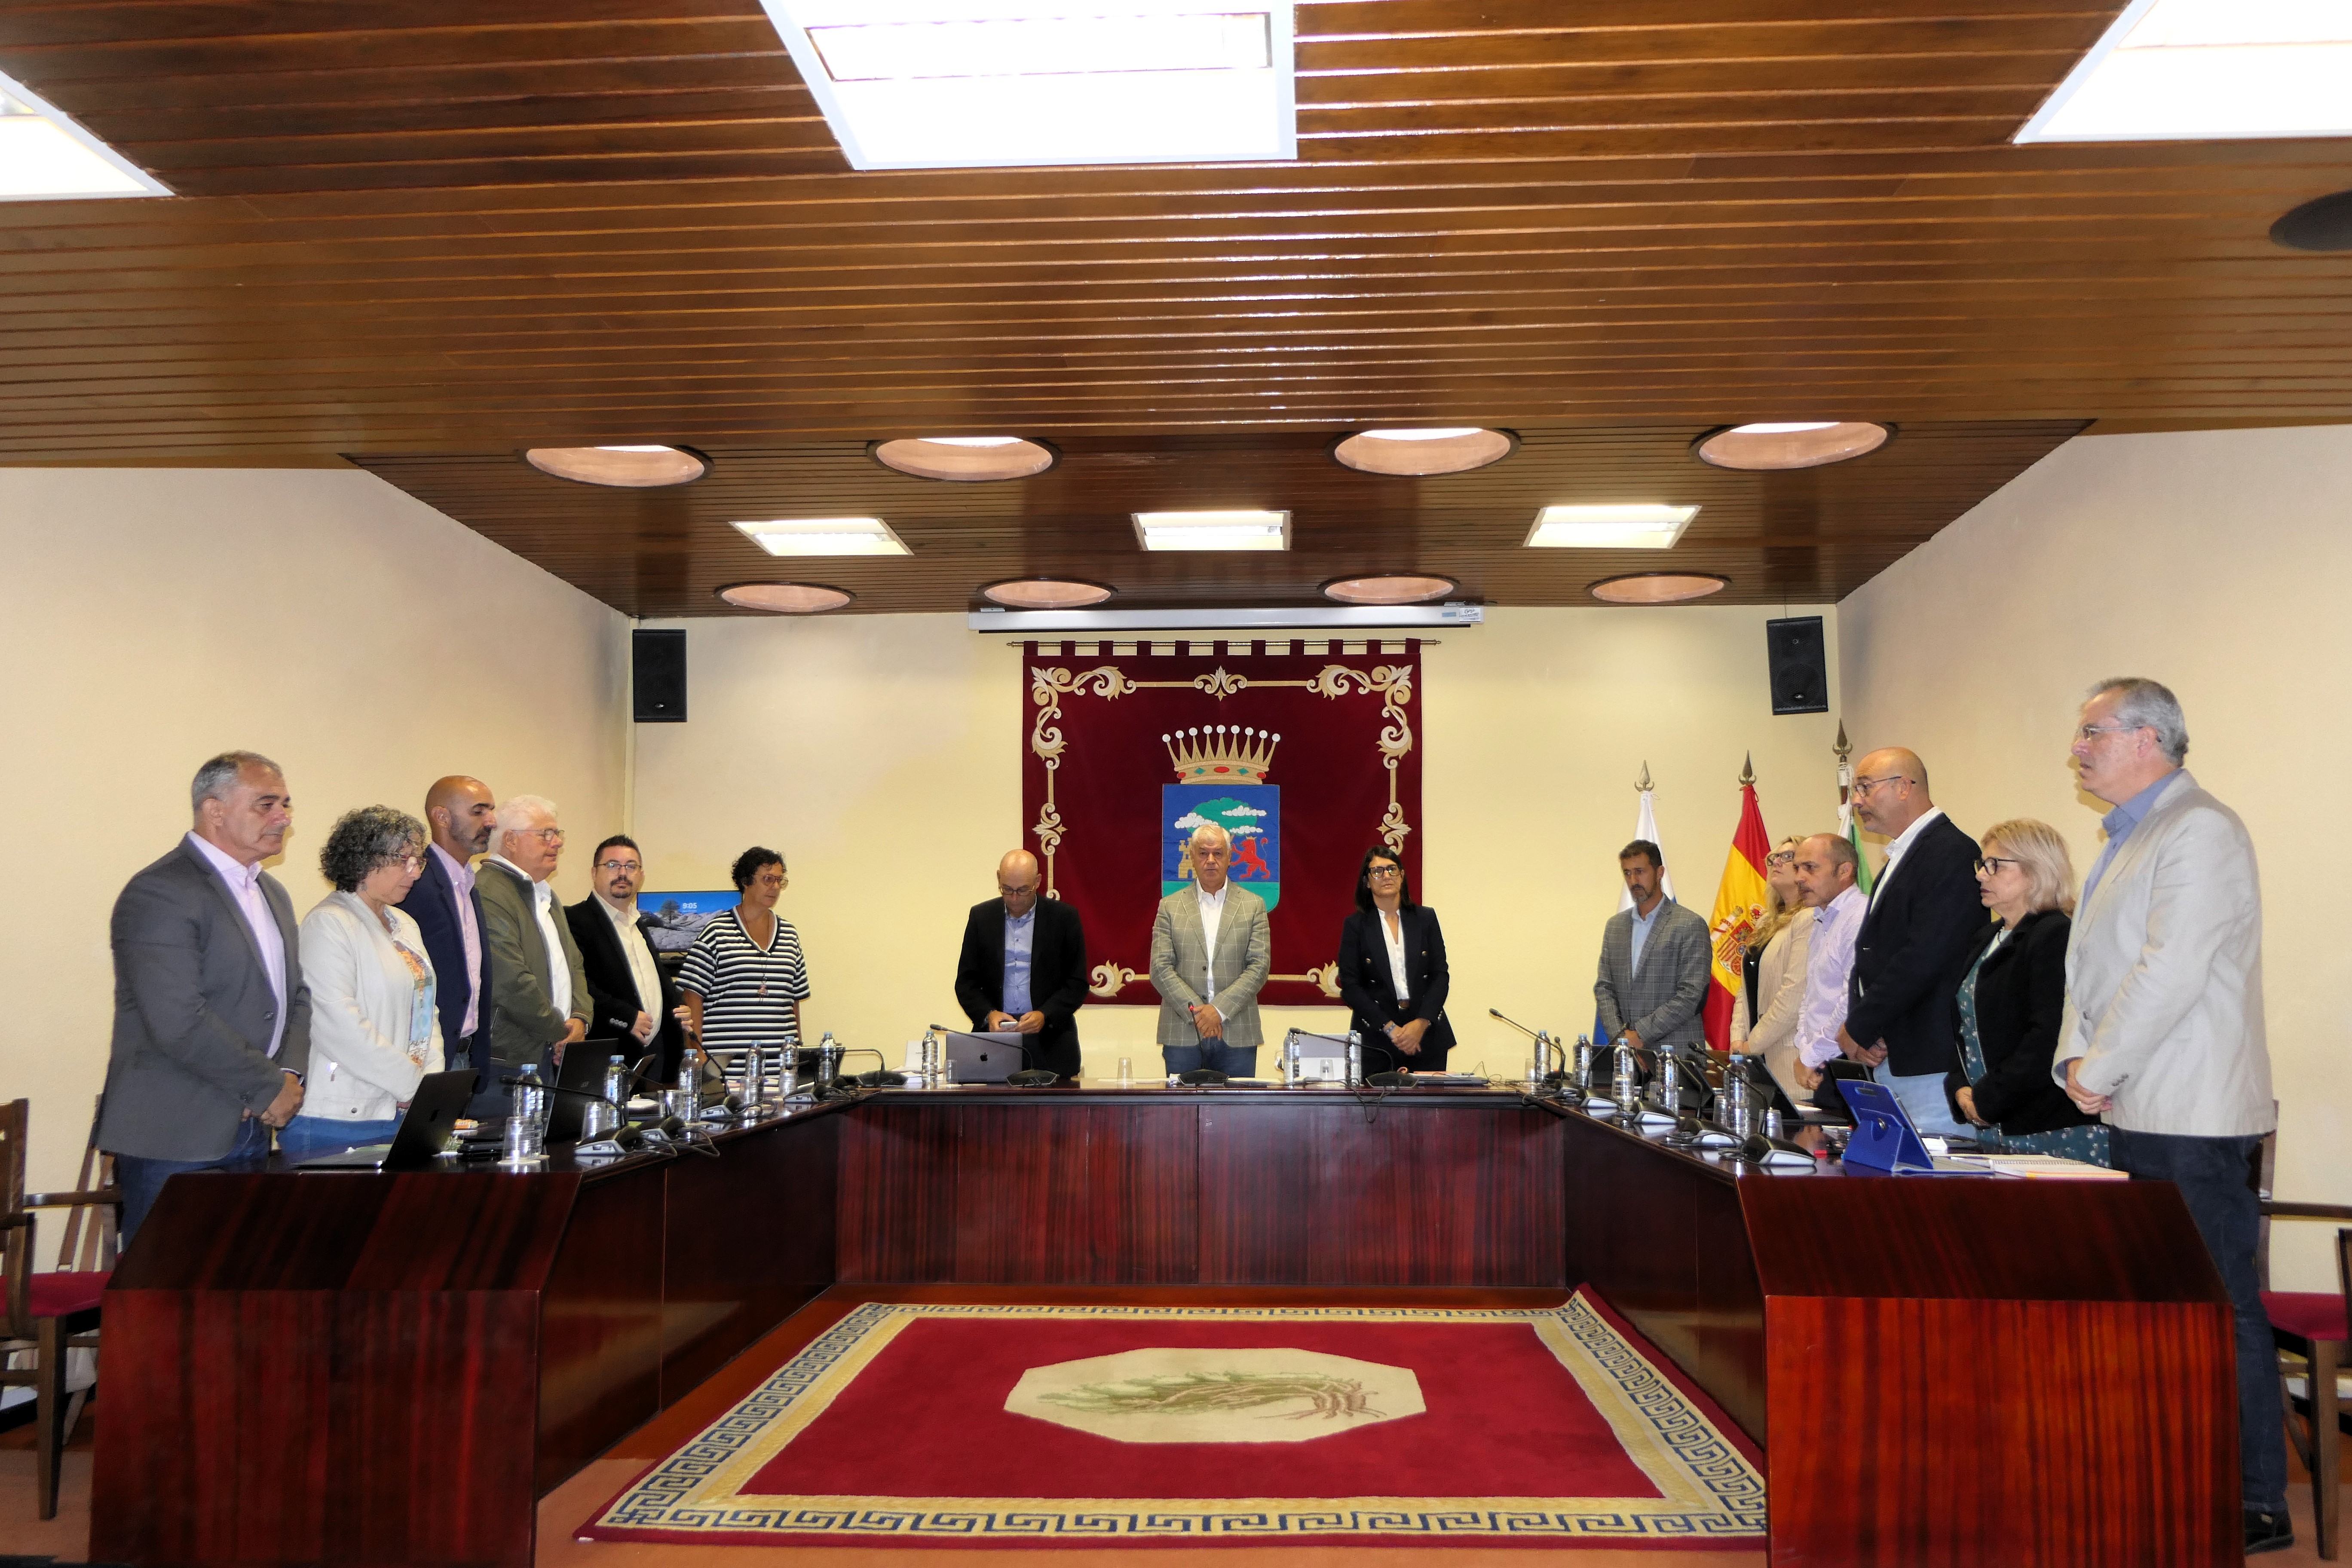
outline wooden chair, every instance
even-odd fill
[[[67,1355],[72,1350],[96,1351],[100,1300],[111,1269],[71,1267],[85,1258],[110,1265],[121,1200],[119,1186],[33,1194],[25,1191],[29,1101],[18,1100],[0,1107],[0,1299],[4,1299],[5,1317],[0,1317],[0,1385],[30,1385],[35,1389],[39,1516],[44,1520],[56,1517],[63,1448],[86,1398],[86,1392],[68,1398],[64,1388]],[[33,1272],[37,1237],[34,1209],[64,1208],[74,1211],[61,1260],[69,1266],[53,1272]],[[87,1183],[93,1168],[92,1151],[86,1151],[81,1179]],[[80,1223],[82,1209],[97,1210],[96,1221],[86,1228]],[[27,1369],[14,1364],[25,1355],[32,1359]]]
[[[2281,1202],[2269,1196],[2274,1170],[2275,1135],[2265,1137],[2255,1157],[2254,1178],[2263,1201],[2256,1259],[2264,1303],[2281,1363],[2280,1374],[2287,1436],[2311,1477],[2317,1552],[2324,1561],[2336,1561],[2339,1555],[2341,1490],[2338,1481],[2342,1412],[2337,1396],[2338,1372],[2344,1368],[2346,1344],[2352,1340],[2352,1317],[2347,1317],[2347,1299],[2352,1299],[2352,1229],[2338,1230],[2339,1293],[2274,1291],[2270,1287],[2269,1239],[2273,1219],[2352,1223],[2352,1205]],[[2300,1372],[2305,1379],[2306,1398],[2294,1401],[2285,1385],[2290,1372]]]

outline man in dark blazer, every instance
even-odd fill
[[[1048,1069],[1068,1080],[1079,1075],[1081,1052],[1075,1015],[1088,995],[1088,973],[1082,923],[1076,911],[1055,899],[1040,899],[1041,873],[1034,854],[1017,849],[1002,858],[997,875],[1000,897],[974,906],[969,915],[958,964],[955,993],[975,1032],[1013,1031],[1024,1035],[1025,1066]],[[1025,965],[1018,961],[1024,945],[1028,952]]]
[[[310,1008],[299,965],[297,924],[287,892],[260,865],[283,851],[291,803],[280,769],[257,753],[232,751],[204,763],[192,783],[194,826],[180,846],[133,876],[113,906],[110,933],[115,972],[115,1011],[99,1144],[115,1155],[124,1200],[120,1237],[129,1245],[171,1174],[205,1170],[258,1167],[270,1154],[270,1129],[283,1127],[302,1105]]]
[[[597,846],[591,866],[593,894],[564,910],[580,956],[593,1008],[587,1030],[590,1039],[614,1039],[622,1053],[635,1060],[649,1049],[659,1051],[658,1082],[674,1082],[683,1046],[683,1023],[676,1014],[682,1004],[675,984],[661,973],[649,935],[656,922],[639,913],[635,899],[644,883],[643,854],[633,839],[616,834]]]
[[[1888,747],[1863,757],[1852,789],[1861,826],[1889,837],[1887,860],[1872,889],[1870,905],[1858,935],[1849,982],[1849,1006],[1837,1043],[1849,1058],[1864,1063],[1895,1093],[1922,1131],[1955,1136],[1970,1135],[1954,1115],[1945,1091],[1945,1079],[1958,1058],[1951,1008],[1976,938],[1989,920],[1973,871],[1979,847],[1933,805],[1923,761],[1907,750]]]
[[[484,1031],[491,1015],[488,957],[473,858],[488,851],[496,819],[495,797],[480,780],[455,774],[436,781],[428,790],[425,812],[432,839],[421,873],[399,905],[416,923],[435,973],[436,1006],[446,1068],[488,1071],[489,1061]]]

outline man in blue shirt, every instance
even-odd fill
[[[1076,910],[1042,892],[1039,861],[1027,850],[1013,850],[1001,859],[997,874],[998,897],[974,906],[969,915],[958,966],[955,993],[975,1032],[1011,1032],[1024,1036],[1024,1063],[1074,1080],[1080,1070],[1080,1047],[1074,1016],[1089,993],[1083,927]]]

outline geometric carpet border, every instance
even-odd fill
[[[1458,1310],[1352,1307],[1173,1307],[869,1303],[859,1307],[772,1373],[756,1390],[625,1489],[576,1532],[582,1539],[711,1544],[1090,1545],[1358,1542],[1695,1547],[1754,1545],[1766,1533],[1765,1481],[1742,1447],[1580,1291],[1560,1308]],[[916,1321],[943,1318],[1030,1318],[1255,1321],[1528,1323],[1580,1384],[1632,1459],[1661,1491],[1659,1498],[1011,1499],[743,1495],[738,1489],[812,1422],[897,1333]]]

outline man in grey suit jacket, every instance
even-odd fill
[[[1705,1042],[1701,1015],[1709,980],[1711,941],[1707,921],[1664,894],[1662,854],[1654,843],[1637,839],[1620,853],[1621,872],[1634,906],[1619,911],[1606,923],[1595,991],[1600,1026],[1610,1044],[1622,1037],[1638,1049],[1669,1048]]]
[[[132,877],[114,905],[110,931],[115,970],[115,1012],[99,1143],[115,1155],[123,1198],[121,1240],[130,1243],[171,1175],[192,1171],[258,1167],[270,1154],[270,1129],[283,1126],[300,1109],[309,1041],[310,1001],[299,966],[297,927],[288,894],[260,862],[282,853],[291,805],[280,769],[257,753],[232,751],[204,763],[192,783],[193,828],[177,847]]]
[[[553,803],[531,795],[509,799],[499,810],[497,850],[483,860],[476,881],[483,910],[483,939],[488,960],[493,1016],[486,1021],[489,1059],[485,1082],[469,1111],[478,1116],[506,1115],[509,1093],[499,1081],[527,1066],[559,1066],[565,1047],[583,1039],[594,1007],[581,956],[566,916],[550,884],[564,841]]]
[[[2102,681],[2084,706],[2072,749],[2084,791],[2113,806],[2103,820],[2107,842],[2086,880],[2066,953],[2067,993],[2053,1073],[2078,1106],[2109,1123],[2113,1160],[2135,1177],[2176,1184],[2229,1289],[2235,1317],[2245,1550],[2262,1552],[2292,1544],[2276,1356],[2255,1268],[2260,1201],[2248,1184],[2249,1159],[2275,1120],[2263,1011],[2260,889],[2255,857],[2243,823],[2182,768],[2188,745],[2184,717],[2174,693],[2150,679]]]
[[[1254,1077],[1262,1032],[1256,998],[1270,970],[1270,935],[1265,901],[1228,881],[1229,837],[1215,824],[1205,824],[1194,831],[1189,849],[1195,884],[1162,899],[1155,917],[1150,952],[1150,978],[1162,998],[1157,1034],[1169,1074],[1208,1067],[1235,1077]]]

